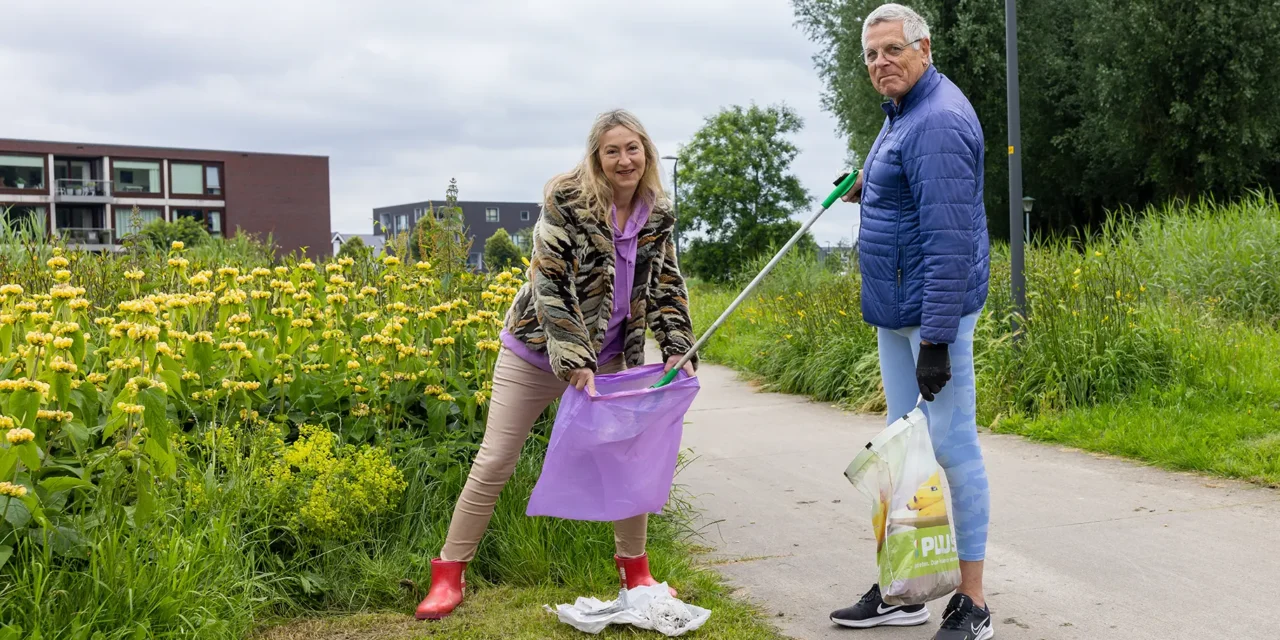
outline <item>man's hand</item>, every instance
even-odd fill
[[[854,184],[846,194],[842,195],[841,200],[845,202],[854,203],[860,202],[863,185],[864,173],[860,172]],[[848,175],[848,172],[844,172],[838,177],[834,183],[837,187]]]
[[[596,391],[594,383],[594,373],[591,369],[585,368],[581,368],[570,371],[569,381],[572,386],[579,390],[586,389],[590,395],[596,395]]]
[[[665,363],[664,373],[668,372],[678,364],[683,355],[684,354],[670,356]],[[685,364],[682,370],[690,377],[696,377],[696,374],[691,362]]]
[[[921,395],[927,401],[931,402],[951,378],[951,370],[949,356],[948,345],[922,342],[917,365],[916,375]]]

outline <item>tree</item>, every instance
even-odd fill
[[[930,25],[934,65],[963,91],[977,113],[985,137],[985,201],[992,233],[1007,236],[1008,154],[991,152],[1007,148],[1005,80],[1004,17],[1003,3],[948,0],[919,0],[909,3]],[[881,106],[885,99],[872,86],[862,54],[862,20],[884,0],[792,0],[798,22],[822,49],[812,59],[827,88],[822,95],[822,106],[836,117],[838,132],[846,136],[857,169],[862,164],[886,118]],[[1024,77],[1023,92],[1028,92]]]
[[[493,235],[486,240],[484,252],[484,262],[487,269],[491,271],[497,269],[504,269],[519,263],[523,256],[521,252],[505,229],[499,228]]]
[[[691,241],[683,260],[685,269],[695,276],[721,282],[730,279],[749,261],[773,248],[780,248],[801,226],[791,216],[809,205],[810,198],[797,177],[790,172],[790,165],[799,149],[785,137],[802,129],[802,119],[786,105],[744,108],[735,105],[710,116],[688,145],[680,151],[679,178],[682,188],[679,212],[682,231],[701,235]],[[812,249],[817,246],[807,233],[803,242]]]
[[[467,261],[472,244],[461,207],[457,206],[457,179],[451,179],[444,206],[436,208],[429,205],[426,212],[409,233],[406,242],[409,259],[416,261],[423,260],[432,263],[438,273],[455,274],[468,270]]]
[[[372,261],[373,257],[372,250],[359,236],[354,236],[342,244],[338,252],[337,257],[348,257],[358,263],[363,264]]]
[[[1280,103],[1272,99],[1280,90],[1280,74],[1273,73],[1270,62],[1280,56],[1280,0],[1221,0],[1211,3],[1187,3],[1176,0],[1063,0],[1018,4],[1024,192],[1038,199],[1032,225],[1038,231],[1059,231],[1100,222],[1107,210],[1127,205],[1138,208],[1176,198],[1204,195],[1229,198],[1280,180]],[[986,138],[985,199],[993,237],[1008,238],[1008,141],[1003,4],[965,0],[918,0],[909,4],[930,22],[935,66],[966,93],[978,115]],[[813,61],[826,86],[822,103],[835,117],[855,156],[867,153],[883,122],[882,99],[873,89],[860,54],[862,21],[882,0],[793,0],[797,21],[822,48]]]
[[[140,233],[156,250],[167,251],[174,241],[181,241],[188,247],[196,247],[207,243],[212,239],[201,222],[193,218],[187,217],[181,217],[174,221],[156,220],[143,227]]]

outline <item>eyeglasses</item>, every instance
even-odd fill
[[[923,38],[904,44],[893,44],[889,45],[883,49],[883,53],[891,60],[895,60],[909,47],[919,42]],[[874,63],[878,60],[880,51],[876,49],[866,49],[863,53],[864,60],[868,66]]]

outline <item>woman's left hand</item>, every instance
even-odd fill
[[[678,364],[683,355],[674,355],[669,357],[665,364],[664,373],[668,372]],[[683,367],[683,371],[690,377],[696,377],[696,374],[691,362],[689,362]]]

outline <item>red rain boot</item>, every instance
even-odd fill
[[[641,586],[648,586],[661,584],[652,577],[648,564],[647,554],[632,558],[628,558],[615,555],[615,560],[619,573],[622,588],[629,589]],[[673,598],[677,597],[677,590],[669,587],[670,594]]]
[[[419,620],[438,620],[448,615],[462,602],[465,585],[464,573],[467,565],[465,562],[449,562],[438,559],[432,559],[431,584],[427,595],[417,608],[414,616]]]

